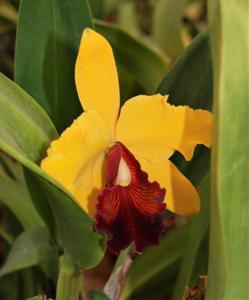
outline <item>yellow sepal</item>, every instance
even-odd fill
[[[126,145],[132,152],[153,162],[158,162],[163,161],[171,156],[175,150],[180,151],[188,161],[192,158],[194,149],[197,144],[203,144],[210,147],[211,143],[211,137],[212,115],[210,112],[203,110],[194,110],[186,106],[174,106],[167,103],[167,97],[158,94],[151,96],[137,96],[127,101],[122,108],[120,116],[117,125],[117,139]]]
[[[111,46],[105,38],[96,32],[90,29],[85,29],[82,36],[75,69],[75,78],[77,91],[82,105],[85,111],[96,110],[105,122],[112,136],[114,133],[114,128],[115,128],[119,110],[119,88],[118,77],[114,58]]]
[[[64,131],[58,139],[53,141],[47,152],[47,157],[41,162],[41,168],[63,185],[78,201],[83,208],[88,212],[93,211],[93,205],[88,203],[95,190],[102,188],[102,170],[104,162],[105,152],[110,142],[109,132],[100,116],[94,110],[87,113],[84,113],[74,121],[72,125]]]

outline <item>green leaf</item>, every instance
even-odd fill
[[[87,1],[85,0],[45,0],[41,1],[23,0],[20,5],[18,26],[17,31],[15,65],[15,81],[22,87],[47,111],[59,132],[66,128],[79,113],[82,109],[75,89],[74,78],[74,68],[80,40],[84,27],[92,27],[92,23]]]
[[[13,244],[13,242],[17,235],[21,233],[23,230],[23,226],[21,226],[20,222],[10,210],[7,206],[3,205],[1,207],[1,212],[3,216],[1,226],[4,232],[3,235],[1,235],[5,242],[9,244],[8,246],[6,243],[7,248],[8,247]]]
[[[172,67],[162,81],[157,91],[162,94],[169,94],[169,102],[175,105],[187,105],[195,109],[199,108],[211,110],[212,104],[212,64],[209,37],[208,32],[203,32],[197,36]],[[209,158],[210,154],[209,150],[203,147],[197,147],[194,157],[190,162],[186,162],[178,152],[173,156],[172,160],[181,170],[195,185],[199,184],[205,175],[209,167]]]
[[[168,72],[160,84],[157,92],[169,94],[169,101],[175,105],[188,105],[193,108],[197,109],[198,108],[207,109],[211,110],[212,106],[213,90],[212,85],[212,62],[209,35],[208,31],[201,32],[185,50],[183,54],[179,58]]]
[[[109,14],[114,13],[116,9],[117,9],[120,4],[120,0],[103,0],[104,10],[104,16],[108,17]],[[95,0],[91,0],[93,1]]]
[[[197,258],[199,249],[202,241],[208,229],[209,221],[209,213],[210,191],[210,181],[208,176],[203,182],[201,186],[201,204],[202,204],[200,213],[192,218],[190,222],[189,230],[185,240],[184,247],[185,248],[183,257],[176,284],[174,288],[174,292],[172,300],[180,300],[184,299],[185,290],[189,285],[191,279],[191,275]],[[198,275],[206,275],[204,274],[195,274],[198,279]]]
[[[40,162],[41,158],[45,156],[46,150],[49,146],[50,142],[58,136],[54,127],[48,116],[46,114],[33,100],[30,96],[25,93],[22,89],[15,85],[3,75],[0,74],[0,139],[4,140],[14,149],[26,157],[35,162]]]
[[[158,284],[159,280],[163,280],[163,292],[172,289],[180,260],[184,253],[184,247],[183,247],[188,230],[188,226],[181,227],[171,230],[161,239],[159,247],[154,247],[147,250],[140,256],[136,258],[128,274],[125,286],[121,295],[121,300],[136,299],[144,299],[148,297],[148,291]],[[157,287],[155,293],[159,294],[162,290],[158,292]]]
[[[20,274],[16,273],[12,273],[10,274],[5,276],[1,278],[0,279],[0,299],[5,300],[19,300],[20,298],[20,288],[17,287],[20,287]]]
[[[103,237],[92,230],[92,221],[89,216],[85,213],[66,191],[54,180],[50,177],[38,166],[33,161],[40,162],[45,153],[45,149],[51,142],[51,137],[57,136],[51,122],[45,113],[22,89],[2,75],[0,75],[0,123],[1,127],[0,134],[0,149],[21,163],[27,171],[32,173],[43,192],[45,198],[38,201],[48,201],[57,224],[62,244],[80,266],[84,268],[89,268],[94,266],[100,261],[104,254]],[[25,130],[21,129],[25,126]],[[33,145],[34,141],[36,145]]]
[[[94,232],[92,227],[93,221],[72,199],[65,191],[50,182],[43,177],[37,176],[37,178],[44,190],[57,222],[59,229],[61,239],[65,248],[74,258],[81,267],[86,269],[94,266],[100,262],[104,254],[105,246],[105,240],[103,236]]]
[[[189,1],[189,0],[160,0],[156,3],[153,19],[153,31],[156,39],[159,44],[165,52],[173,58],[176,58],[183,52],[184,48],[182,37],[182,21],[183,17],[184,9]]]
[[[46,227],[38,227],[26,230],[18,236],[12,247],[8,256],[3,266],[0,270],[0,277],[8,274],[14,272],[30,267],[37,265],[48,257],[53,254],[53,250],[49,242],[49,236],[48,231]]]
[[[101,19],[104,17],[104,1],[102,0],[90,0],[88,1],[91,8],[91,11],[94,18]]]
[[[1,183],[0,196],[1,202],[7,206],[17,218],[24,228],[27,228],[44,225],[43,221],[35,209],[34,205],[30,196],[25,179],[23,172],[23,167],[17,162],[3,153],[0,152],[0,185]]]
[[[165,64],[162,58],[155,52],[122,30],[117,27],[109,25],[103,22],[96,21],[95,24],[96,30],[104,36],[105,36],[112,46],[117,64],[122,66],[124,68],[131,74],[132,74],[141,87],[149,94],[154,92],[163,76],[165,74],[166,68]]]
[[[49,201],[44,201],[47,197],[44,190],[43,190],[38,181],[31,171],[26,168],[24,168],[24,173],[27,186],[31,198],[37,210],[44,221],[48,227],[52,230],[54,223],[54,219],[49,203]]]
[[[248,21],[249,15],[249,1],[240,1],[240,3],[230,0],[221,0],[217,1],[209,0],[209,17],[214,70],[214,128],[212,170],[212,184],[211,221],[210,244],[210,255],[206,299],[235,300],[249,299],[249,262],[248,258],[249,248],[249,204],[248,200],[249,188],[249,178],[248,174],[249,166],[249,121],[248,117],[249,107],[249,91],[248,87],[249,77],[248,67],[249,47],[248,39],[249,33]]]
[[[22,89],[15,85],[1,74],[0,75],[0,140],[4,141],[14,149],[34,162],[40,162],[41,158],[45,155],[46,151],[52,139],[55,139],[58,135],[52,123],[46,114],[30,96],[25,93]],[[1,162],[2,168],[0,174],[1,189],[0,194],[2,200],[12,211],[25,228],[32,226],[42,225],[41,220],[34,208],[30,196],[25,180],[22,167],[14,161],[6,156],[1,155]]]
[[[90,299],[93,300],[110,300],[108,296],[106,294],[99,290],[95,289],[94,289],[90,291]]]
[[[60,270],[57,285],[56,296],[56,300],[77,300],[79,299],[79,295],[82,288],[83,276],[83,272],[77,269],[77,267],[74,261],[71,257],[66,254],[60,258]]]
[[[24,269],[20,272],[21,283],[21,287],[19,291],[19,299],[25,299],[34,295],[38,295],[42,293],[45,285],[46,283],[46,279],[45,279],[43,274],[41,274],[40,270],[40,264],[39,266],[39,270],[37,267],[30,268]],[[44,260],[45,263],[48,260]]]
[[[44,296],[42,295],[37,295],[39,296],[35,296],[27,299],[28,300],[44,300]]]
[[[111,16],[116,13],[117,8],[119,7],[121,3],[120,0],[90,0],[88,1],[91,8],[92,13],[94,18],[105,20],[106,19],[111,15]]]
[[[142,34],[140,27],[139,21],[136,9],[137,8],[137,4],[133,1],[124,1],[118,6],[117,15],[117,22],[118,26],[131,35],[138,38],[141,38]]]

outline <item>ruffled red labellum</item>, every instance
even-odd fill
[[[163,214],[166,210],[166,206],[163,202],[165,195],[165,189],[162,189],[157,182],[149,182],[147,174],[141,170],[139,163],[128,149],[118,141],[108,152],[106,171],[106,185],[102,192],[98,198],[95,229],[99,232],[104,232],[108,234],[108,247],[111,252],[117,254],[134,241],[136,253],[141,253],[145,247],[152,245],[158,245],[160,237],[165,229],[163,222]]]

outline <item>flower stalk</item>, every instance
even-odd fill
[[[127,255],[124,261],[123,266],[122,266],[119,274],[118,281],[114,295],[113,300],[119,300],[120,298],[120,296],[125,285],[126,279],[129,271],[134,259],[134,255],[130,254],[128,255]]]
[[[56,299],[59,300],[78,300],[81,291],[83,280],[83,270],[79,269],[75,263],[70,256],[69,256],[65,254],[60,258],[60,268],[58,280],[57,285]]]

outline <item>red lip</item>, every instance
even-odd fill
[[[132,243],[134,243],[134,249],[136,253],[141,253],[145,247],[152,245],[158,245],[160,237],[165,229],[163,222],[163,214],[166,210],[166,206],[163,202],[165,195],[165,189],[162,189],[157,182],[148,182],[148,176],[141,168],[139,163],[128,149],[121,142],[116,142],[114,146],[109,150],[108,155],[106,169],[106,185],[102,192],[98,197],[97,210],[95,217],[96,221],[95,227],[98,232],[104,232],[108,234],[108,247],[111,252],[117,254]],[[123,186],[116,183],[121,158],[124,160],[130,172],[131,180],[127,186]]]

